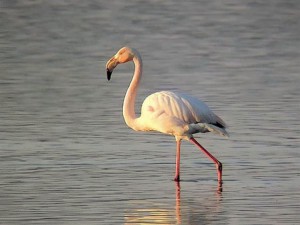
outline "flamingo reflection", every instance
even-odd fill
[[[211,220],[215,220],[216,215],[218,214],[222,197],[222,187],[218,187],[214,195],[212,196],[207,196],[206,194],[203,196],[198,196],[198,198],[187,199],[182,202],[181,195],[181,189],[180,182],[175,182],[175,203],[172,207],[167,203],[162,201],[158,203],[152,202],[146,200],[142,201],[132,201],[133,205],[133,208],[128,210],[125,214],[125,225],[138,224],[145,224],[149,225],[153,224],[177,224],[177,225],[190,223],[191,222],[201,222],[201,224],[205,224],[210,223]]]

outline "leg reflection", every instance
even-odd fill
[[[204,215],[215,215],[218,210],[220,204],[222,200],[222,194],[223,188],[222,183],[219,183],[219,184],[214,192],[216,197],[209,200],[205,201],[205,210],[199,212],[198,210],[200,209],[203,203],[199,203],[196,208],[198,213],[196,218],[195,216],[195,220],[199,220],[198,216],[202,214]],[[176,224],[178,224],[178,225],[182,223],[182,213],[184,214],[183,215],[187,213],[188,212],[182,212],[181,206],[181,191],[180,182],[175,182],[176,200],[175,208]],[[207,216],[207,218],[200,217],[202,222],[206,219],[209,219],[209,216]],[[193,218],[194,214],[191,214],[189,219]],[[193,204],[188,207],[193,207]],[[211,209],[212,210],[207,210],[207,209]]]
[[[175,209],[176,213],[176,218],[177,224],[181,224],[181,217],[180,202],[180,182],[175,182],[176,196],[176,205]]]
[[[218,183],[217,194],[221,194],[223,192],[223,188],[222,183]]]

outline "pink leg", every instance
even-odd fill
[[[193,138],[190,138],[190,141],[198,147],[199,147],[199,149],[205,153],[216,165],[216,167],[218,175],[218,180],[219,184],[222,184],[222,163],[219,161],[211,154],[202,146]]]
[[[181,140],[177,140],[176,143],[176,165],[175,174],[174,181],[178,181],[176,182],[180,181],[180,150]]]

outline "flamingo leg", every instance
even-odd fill
[[[206,157],[207,156],[215,163],[217,171],[218,176],[218,180],[219,184],[222,184],[222,163],[219,161],[210,153],[201,145],[192,137],[191,139],[190,137],[190,141],[198,147],[201,151],[205,153]]]
[[[174,181],[175,181],[179,182],[180,180],[180,150],[181,140],[176,140],[176,163],[175,174]]]

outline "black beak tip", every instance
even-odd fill
[[[111,75],[112,73],[108,68],[107,71],[107,80],[109,81],[111,79]]]

